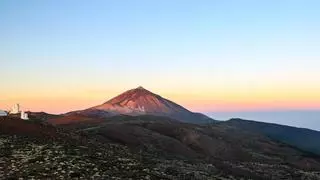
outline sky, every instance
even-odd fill
[[[300,0],[270,0],[266,1],[246,0],[232,0],[224,1],[212,0],[204,1],[156,0],[88,1],[72,0],[68,1],[56,0],[52,1],[34,0],[0,0],[0,7],[0,88],[0,108],[7,109],[14,103],[20,103],[23,108],[34,111],[44,111],[54,113],[61,113],[85,108],[100,104],[126,90],[141,86],[178,103],[193,111],[208,112],[257,111],[320,110],[320,1]]]

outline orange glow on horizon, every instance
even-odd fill
[[[171,100],[183,106],[192,111],[201,112],[228,111],[245,111],[264,110],[277,109],[281,110],[300,109],[320,109],[320,95],[314,95],[310,94],[287,94],[282,96],[281,94],[274,94],[273,96],[270,94],[262,95],[264,94],[251,94],[251,96],[243,94],[232,94],[215,97],[214,95],[185,95],[181,94],[179,95],[165,94],[163,97]],[[6,110],[16,103],[20,103],[25,110],[36,111],[43,111],[56,114],[88,108],[102,103],[108,100],[100,95],[84,95],[83,93],[81,97],[52,97],[48,98],[44,97],[33,98],[35,97],[21,98],[15,98],[2,102],[0,108],[5,109]],[[114,96],[110,95],[110,98]]]
[[[302,85],[298,88],[293,85],[284,84],[282,87],[280,84],[274,85],[266,84],[263,86],[238,86],[234,85],[234,87],[226,86],[209,87],[200,89],[194,89],[197,87],[174,87],[171,89],[166,89],[155,87],[151,88],[145,87],[151,91],[163,97],[183,106],[192,111],[203,112],[226,111],[243,111],[266,110],[274,109],[278,110],[301,109],[320,109],[320,87]],[[102,103],[110,99],[130,88],[104,88],[96,87],[88,90],[84,87],[70,88],[46,88],[40,89],[15,89],[11,91],[2,92],[3,96],[0,100],[0,108],[6,110],[16,103],[20,103],[26,110],[35,111],[43,111],[51,113],[61,113],[88,108]],[[14,96],[17,94],[21,96]]]

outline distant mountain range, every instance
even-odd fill
[[[210,123],[215,121],[202,113],[196,113],[192,112],[181,106],[173,102],[158,95],[147,90],[142,87],[134,88],[123,93],[100,105],[95,106],[84,110],[67,113],[68,114],[75,114],[88,115],[92,117],[96,117],[103,118],[109,117],[117,115],[129,115],[133,116],[146,115],[163,116],[183,122],[196,123]]]

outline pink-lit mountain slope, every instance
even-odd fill
[[[202,114],[198,113],[194,113],[179,105],[147,90],[142,87],[134,88],[123,93],[100,105],[81,111],[77,111],[77,113],[86,114],[86,115],[95,116],[100,118],[104,116],[108,117],[121,114],[126,115],[138,116],[141,115],[149,115],[162,116],[169,117],[173,119],[185,122],[198,123],[202,123],[213,122],[214,120]]]

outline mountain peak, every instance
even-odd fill
[[[135,89],[142,90],[147,90],[141,86],[140,86]]]
[[[113,98],[101,105],[92,108],[96,109],[108,111],[115,112],[122,114],[137,115],[143,114],[147,114],[165,116],[170,116],[174,114],[187,114],[192,113],[181,106],[170,101],[146,89],[141,86],[130,90],[129,90]]]
[[[135,94],[140,96],[143,95],[152,95],[157,96],[157,95],[141,86],[138,87],[134,89],[129,90],[121,94]]]
[[[139,115],[143,115],[145,114],[149,115],[164,116],[183,121],[190,121],[196,119],[211,119],[197,113],[193,113],[183,107],[148,90],[147,90],[141,86],[138,87],[127,91],[119,95],[100,105],[90,108],[92,110],[100,110],[109,112],[113,114]]]

